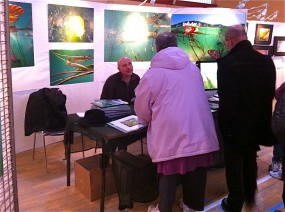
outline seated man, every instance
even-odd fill
[[[103,99],[120,99],[129,103],[129,104],[133,104],[135,96],[135,95],[134,91],[138,84],[139,84],[140,78],[137,74],[133,73],[133,68],[132,61],[127,57],[123,57],[118,60],[117,65],[119,72],[112,75],[108,77],[103,87],[102,93],[100,98]],[[119,147],[118,148],[118,150],[127,150],[127,144],[118,143],[118,144],[115,148]]]
[[[133,104],[134,99],[135,95],[134,90],[139,83],[140,79],[140,78],[137,74],[133,73],[133,68],[132,61],[127,57],[123,57],[118,60],[117,65],[119,72],[109,76],[104,85],[102,90],[101,99],[120,99],[129,103],[129,104]]]

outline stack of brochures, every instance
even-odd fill
[[[127,116],[132,114],[132,110],[130,106],[129,107],[128,102],[123,101],[119,99],[103,99],[99,100],[96,100],[90,104],[92,104],[91,110],[92,109],[99,109],[104,111],[106,116],[111,119],[113,120],[119,118]]]
[[[91,103],[93,108],[104,108],[117,106],[122,105],[128,105],[128,102],[124,101],[120,99],[102,99],[98,100],[95,100],[95,101]]]
[[[146,127],[147,127],[147,125],[139,123],[138,118],[138,117],[134,115],[131,115],[126,117],[107,123],[108,125],[117,129],[121,131],[127,133],[136,130]]]
[[[110,107],[102,108],[99,109],[104,111],[106,116],[111,119],[115,119],[121,117],[127,116],[132,114],[132,111],[129,105],[121,105],[117,106]]]

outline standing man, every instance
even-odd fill
[[[123,57],[118,60],[117,65],[119,72],[109,76],[105,83],[103,87],[102,93],[100,98],[103,99],[120,99],[129,103],[133,103],[135,96],[134,90],[139,83],[140,79],[140,78],[137,74],[133,73],[133,68],[132,61],[127,57]]]
[[[274,97],[276,74],[274,63],[270,57],[259,53],[253,49],[252,45],[247,39],[247,35],[244,29],[241,25],[236,25],[228,28],[225,37],[226,45],[229,50],[227,55],[217,60],[218,64],[218,83],[219,105],[219,126],[223,137],[225,149],[225,157],[226,179],[229,193],[227,198],[223,199],[221,206],[225,211],[238,212],[242,210],[244,202],[250,207],[254,205],[255,201],[255,194],[257,187],[257,160],[256,162],[257,151],[260,150],[259,145],[272,146],[276,141],[271,131],[272,101]]]
[[[181,49],[177,47],[177,37],[172,33],[168,32],[164,32],[157,35],[155,41],[157,53],[152,59],[150,68],[144,75],[135,91],[136,97],[134,108],[140,122],[148,125],[147,140],[148,151],[154,163],[157,163],[157,171],[159,175],[159,197],[160,201],[158,206],[150,206],[147,212],[171,212],[175,198],[177,182],[177,177],[181,178],[183,190],[183,200],[182,205],[184,210],[187,211],[191,209],[201,211],[204,209],[204,201],[207,173],[207,167],[213,163],[212,152],[219,149],[214,123],[204,88],[201,74],[199,70],[190,60],[188,55]]]

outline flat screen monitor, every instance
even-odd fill
[[[215,61],[197,61],[196,64],[198,67],[200,69],[204,84],[205,91],[206,90],[216,90],[218,89],[217,80],[217,62]]]

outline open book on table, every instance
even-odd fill
[[[134,115],[130,115],[128,116],[123,118],[107,123],[108,125],[117,129],[121,131],[126,133],[129,132],[140,129],[141,128],[146,127],[147,125],[139,123],[138,118],[138,117]]]

